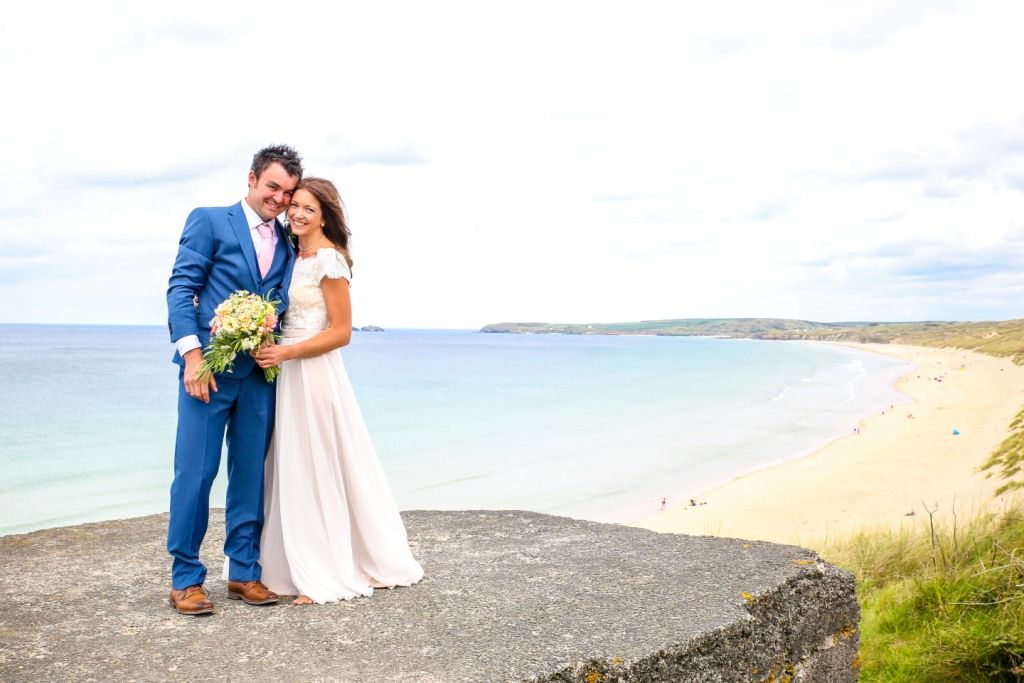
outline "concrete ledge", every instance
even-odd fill
[[[342,681],[354,683],[385,681],[562,682],[665,681],[855,681],[859,614],[852,576],[824,563],[810,550],[759,542],[676,535],[517,511],[416,511],[403,514],[415,552],[427,574],[420,584],[326,607],[252,607],[226,599],[222,580],[207,580],[218,612],[207,617],[181,617],[167,606],[169,560],[163,548],[166,514],[0,537],[0,681]],[[211,577],[219,575],[224,518],[215,513],[204,547]]]

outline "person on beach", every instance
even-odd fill
[[[308,177],[299,183],[287,211],[290,227],[297,240],[298,255],[287,296],[291,304],[283,320],[281,344],[263,346],[254,356],[260,368],[281,367],[277,384],[276,425],[266,463],[266,520],[260,545],[263,582],[278,594],[297,595],[294,604],[322,603],[371,595],[375,588],[413,585],[423,577],[423,571],[410,552],[406,531],[364,422],[338,349],[350,343],[351,326],[349,231],[337,188],[328,180]]]
[[[223,443],[227,434],[226,554],[229,558],[228,597],[253,605],[275,604],[279,598],[261,582],[260,545],[264,516],[264,462],[273,427],[275,390],[247,353],[238,356],[231,370],[202,379],[199,371],[215,308],[237,289],[280,299],[279,315],[288,308],[288,289],[295,253],[277,217],[285,210],[302,175],[301,159],[294,149],[281,145],[264,148],[255,154],[248,176],[248,191],[242,201],[226,207],[196,209],[187,217],[167,290],[170,338],[176,347],[175,362],[180,366],[177,427],[167,546],[172,558],[170,605],[185,615],[210,614],[215,606],[203,586],[207,572],[198,555],[207,528],[210,490],[219,468]]]

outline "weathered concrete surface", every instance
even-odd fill
[[[823,563],[810,550],[757,542],[674,535],[524,512],[490,511],[453,512],[417,511],[404,514],[414,551],[427,575],[417,586],[377,592],[371,597],[323,607],[252,607],[226,599],[222,580],[207,580],[218,612],[208,617],[182,617],[167,606],[169,560],[163,548],[166,515],[56,529],[0,538],[0,681],[426,681],[533,682],[664,681],[855,681],[858,610],[851,576]],[[211,577],[219,574],[223,524],[218,513],[204,546]]]

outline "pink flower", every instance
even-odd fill
[[[214,318],[213,322],[212,320],[211,331],[212,335],[216,335],[219,331],[221,326],[218,318]]]
[[[263,330],[266,332],[272,332],[277,324],[277,316],[272,313],[268,313],[265,317],[263,324]]]

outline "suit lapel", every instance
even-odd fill
[[[286,232],[280,222],[275,219],[275,226],[277,231],[279,252],[283,251],[284,257],[284,266],[285,270],[283,274],[280,298],[285,309],[288,304],[288,299],[287,295],[292,275],[295,252],[291,242]]]
[[[229,221],[238,240],[247,266],[252,278],[252,282],[254,286],[253,291],[258,293],[260,280],[257,257],[251,234],[240,202],[231,207],[228,213]]]

